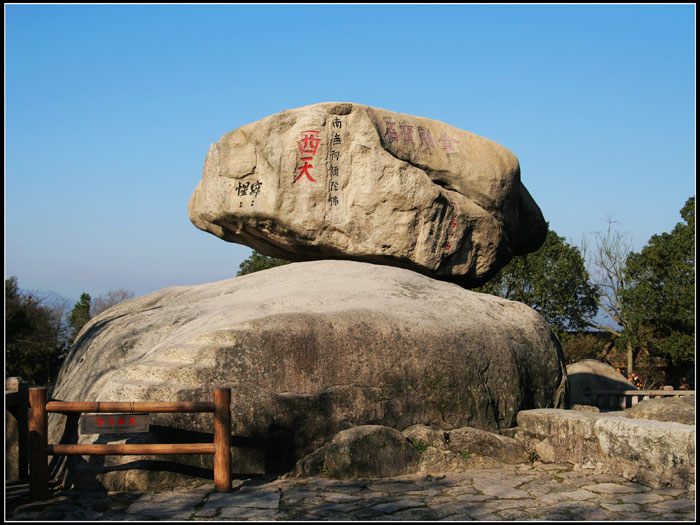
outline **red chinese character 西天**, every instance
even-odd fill
[[[319,131],[304,131],[302,141],[298,142],[299,149],[302,153],[307,154],[315,155],[318,149],[321,139],[317,137]]]
[[[300,159],[304,161],[304,166],[297,168],[302,171],[294,181],[294,183],[298,181],[302,176],[302,175],[306,175],[308,179],[313,182],[317,181],[311,177],[309,169],[314,167],[306,161],[313,159],[311,157],[305,157],[305,158]]]

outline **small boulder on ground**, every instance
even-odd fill
[[[416,446],[429,446],[444,451],[448,451],[459,454],[466,458],[473,455],[485,457],[491,457],[508,464],[518,464],[527,461],[528,456],[522,445],[514,439],[506,436],[470,427],[465,427],[448,430],[437,430],[418,424],[405,429],[402,433]]]
[[[462,451],[495,458],[507,464],[519,464],[528,461],[528,454],[522,445],[512,438],[470,427],[465,427],[453,430],[448,433],[448,445],[449,449],[457,452]]]
[[[294,476],[317,476],[322,475],[336,479],[375,478],[397,476],[414,472],[417,468],[420,457],[418,450],[397,430],[379,425],[362,425],[338,432],[330,442],[299,461],[294,470]]]
[[[463,471],[470,468],[486,468],[502,466],[506,464],[518,464],[528,462],[528,456],[521,444],[511,438],[469,427],[449,430],[438,430],[419,424],[413,425],[402,432],[382,425],[361,425],[339,432],[330,442],[298,461],[289,477],[324,476],[339,479],[366,478],[379,478],[412,473],[429,474]]]

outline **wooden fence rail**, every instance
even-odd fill
[[[600,408],[611,408],[624,409],[636,405],[642,400],[659,397],[673,397],[694,396],[696,391],[682,390],[626,390],[622,391],[618,390],[587,390],[585,394],[595,400],[595,404]]]
[[[231,425],[230,405],[231,393],[230,389],[214,389],[214,402],[75,402],[47,401],[47,388],[29,388],[30,415],[29,420],[30,454],[29,463],[30,497],[34,499],[48,499],[48,455],[134,455],[149,454],[153,455],[210,453],[214,455],[214,483],[216,492],[231,492],[231,457],[230,453]],[[48,413],[81,413],[83,412],[105,413],[112,412],[123,413],[138,412],[175,413],[210,412],[214,413],[214,443],[153,444],[48,444]]]

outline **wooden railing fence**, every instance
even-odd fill
[[[30,413],[29,418],[29,440],[30,444],[29,465],[30,497],[34,499],[46,499],[48,495],[48,455],[143,455],[201,454],[205,453],[214,455],[214,483],[216,492],[231,492],[231,456],[230,451],[231,429],[230,401],[232,392],[227,388],[214,389],[213,402],[81,402],[47,401],[47,388],[29,388]],[[97,413],[131,413],[138,412],[161,413],[179,413],[210,412],[214,413],[214,434],[213,443],[154,444],[48,444],[48,413],[58,413],[67,414],[84,412]]]
[[[588,390],[585,394],[595,400],[595,405],[601,408],[609,408],[622,409],[629,408],[636,405],[642,400],[659,397],[671,397],[694,396],[696,391],[684,390],[626,390],[622,391],[618,390]]]

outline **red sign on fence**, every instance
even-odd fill
[[[149,414],[88,414],[80,417],[81,425],[81,433],[86,434],[113,433],[122,433],[145,432],[149,432]]]

